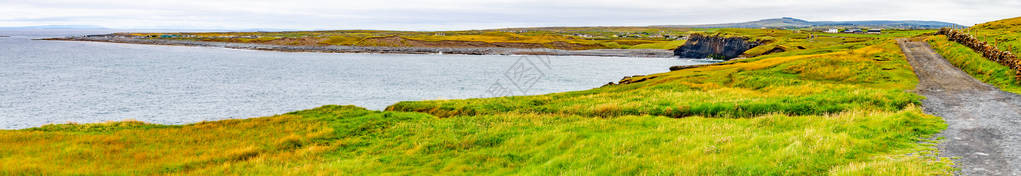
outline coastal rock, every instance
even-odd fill
[[[642,82],[653,79],[659,77],[657,76],[636,75],[632,75],[634,76],[626,76],[621,79],[621,80],[617,82],[619,83],[609,82],[600,87],[604,87],[618,85],[623,85],[635,83]]]
[[[679,70],[695,68],[704,67],[713,64],[698,64],[696,65],[681,65],[673,66],[669,67],[670,72],[671,71],[675,71]]]
[[[763,44],[759,42],[751,41],[745,37],[729,37],[718,35],[709,35],[699,34],[691,34],[686,42],[681,46],[674,50],[674,55],[684,58],[709,58],[727,60],[738,57],[747,50]]]

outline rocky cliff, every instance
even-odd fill
[[[747,50],[763,44],[759,42],[751,41],[747,38],[743,37],[730,37],[715,35],[691,34],[685,44],[674,50],[674,55],[684,58],[710,58],[726,60],[738,57]]]

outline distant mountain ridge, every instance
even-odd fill
[[[937,21],[922,21],[912,20],[900,21],[884,20],[862,21],[810,21],[789,17],[766,19],[754,21],[738,23],[709,24],[695,25],[663,25],[666,27],[679,27],[702,28],[796,28],[819,27],[855,27],[878,28],[891,28],[914,29],[932,29],[956,25],[961,26],[953,23]]]
[[[105,27],[92,25],[43,25],[39,26],[28,26],[6,27],[0,27],[0,29],[110,29]]]
[[[169,27],[154,27],[132,28],[111,28],[95,25],[41,25],[37,26],[20,26],[4,27],[0,26],[0,30],[100,30],[123,31],[148,32],[269,32],[292,31],[304,31],[298,29],[276,28],[247,28],[241,29],[219,28],[191,28]]]

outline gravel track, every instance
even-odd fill
[[[938,145],[941,155],[953,158],[960,175],[1007,175],[1014,176],[1021,175],[1021,125],[1021,96],[1003,91],[977,80],[955,67],[934,51],[925,42],[903,39],[898,42],[921,81],[915,91],[928,98],[922,101],[925,112],[944,118],[949,127],[939,135],[945,139]]]

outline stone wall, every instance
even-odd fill
[[[942,35],[946,35],[950,41],[956,42],[966,46],[982,54],[985,58],[1009,67],[1015,71],[1015,79],[1021,81],[1021,60],[1018,59],[1016,55],[1008,51],[1002,51],[995,46],[986,42],[981,41],[970,35],[961,31],[949,28],[943,28],[936,34]]]

